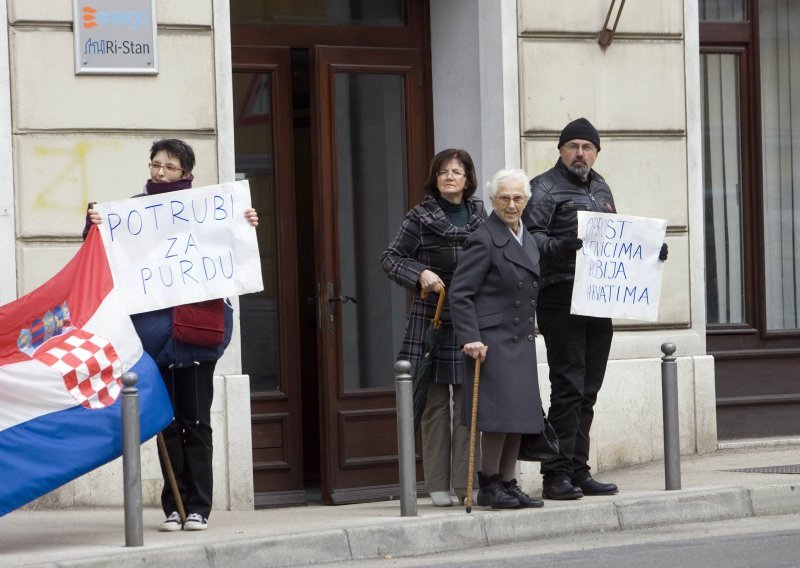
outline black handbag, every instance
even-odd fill
[[[545,462],[549,460],[560,453],[558,438],[553,426],[551,425],[542,411],[544,424],[543,431],[537,434],[522,434],[518,459],[522,461],[528,461]]]

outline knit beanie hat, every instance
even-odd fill
[[[579,139],[590,141],[600,150],[600,139],[598,131],[595,128],[587,119],[582,117],[570,122],[561,132],[558,143],[558,148],[570,140]]]

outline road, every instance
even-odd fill
[[[406,559],[388,558],[381,561],[339,563],[326,566],[356,568],[381,566],[387,568],[431,567],[444,568],[512,568],[516,567],[603,568],[679,567],[726,568],[778,567],[795,568],[800,566],[800,514],[753,518],[583,535],[459,551]]]

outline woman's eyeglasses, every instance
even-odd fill
[[[440,170],[436,173],[438,177],[447,178],[452,174],[453,178],[459,179],[464,177],[465,173],[459,170]]]
[[[518,195],[513,196],[505,195],[495,196],[495,200],[504,207],[509,205],[513,201],[516,206],[522,206],[527,200],[526,196]]]
[[[162,164],[155,162],[150,162],[148,165],[151,171],[156,172],[163,168],[167,174],[171,174],[182,170],[182,168],[167,164]]]

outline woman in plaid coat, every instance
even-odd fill
[[[413,293],[413,301],[407,320],[404,341],[397,359],[409,360],[414,370],[423,350],[423,335],[434,315],[440,289],[449,287],[464,241],[487,219],[482,200],[474,196],[477,180],[472,159],[465,150],[449,149],[438,153],[431,162],[426,188],[428,194],[422,202],[407,213],[396,236],[381,256],[381,263],[389,278]],[[428,388],[426,407],[421,421],[423,466],[427,489],[435,506],[452,506],[450,494],[451,482],[459,501],[464,502],[467,484],[469,429],[461,425],[463,358],[453,330],[448,305],[446,301],[439,330],[440,345],[437,357],[432,366],[431,383]],[[419,297],[422,292],[428,294],[424,300]],[[451,396],[454,403],[451,418]]]

